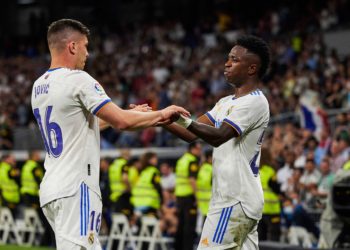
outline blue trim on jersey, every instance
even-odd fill
[[[56,68],[48,69],[47,72],[51,72],[62,68],[63,67],[58,67]]]
[[[80,235],[84,234],[83,233],[83,219],[82,215],[83,207],[83,187],[81,183],[80,190]]]
[[[215,125],[216,121],[215,120],[209,112],[205,113],[205,115],[209,118],[211,122]]]
[[[261,92],[258,88],[258,90],[251,92],[250,95],[260,95],[261,93]]]
[[[215,231],[214,236],[212,240],[214,242],[216,242],[216,239],[218,231],[221,226],[221,221],[222,223],[223,216],[226,210],[226,208],[224,208],[221,213],[220,218]]]
[[[242,135],[242,131],[240,127],[236,124],[230,120],[226,118],[222,121],[225,122],[226,122],[235,128],[239,134],[240,135]]]
[[[219,242],[217,243],[221,244],[223,240],[227,227],[229,221],[233,208],[233,206],[229,208],[228,211],[227,218],[225,222],[223,227],[223,231],[221,235],[220,237],[219,235],[219,240],[218,240]]]
[[[110,100],[112,99],[109,99],[105,100],[95,108],[95,109],[92,113],[95,115],[104,105],[112,101]]]

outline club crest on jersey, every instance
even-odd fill
[[[227,110],[226,115],[227,117],[231,112],[232,114],[232,109],[233,111],[234,106],[232,106]]]
[[[92,231],[89,235],[88,240],[88,241],[91,246],[94,242],[94,235]]]
[[[103,95],[105,93],[103,87],[97,82],[95,83],[94,84],[94,88],[96,92],[100,95]]]

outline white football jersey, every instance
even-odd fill
[[[44,166],[46,171],[43,179],[40,185],[40,204],[43,206],[51,201],[56,199],[73,195],[77,192],[82,182],[86,183],[91,190],[95,192],[100,196],[99,180],[100,162],[100,135],[98,118],[94,114],[111,100],[97,81],[84,71],[64,68],[55,68],[48,71],[35,81],[33,87],[31,100],[33,112],[39,127],[46,150],[46,154]]]
[[[259,173],[259,169],[261,146],[265,130],[269,121],[269,105],[267,100],[259,89],[249,94],[238,98],[231,95],[223,98],[217,102],[214,108],[206,114],[216,127],[220,127],[223,122],[229,124],[238,132],[240,136],[231,139],[213,150],[213,176],[212,197],[210,205],[213,208],[223,208],[235,205],[236,203],[241,202],[243,208],[248,217],[258,220],[261,218],[264,199]]]

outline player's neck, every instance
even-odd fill
[[[65,68],[72,69],[76,69],[76,67],[75,63],[72,62],[63,57],[54,57],[56,58],[52,58],[51,62],[50,69],[59,68]]]
[[[254,83],[248,83],[246,84],[245,84],[240,87],[235,89],[235,98],[240,98],[238,97],[244,96],[256,90],[257,88],[258,90],[258,84]]]

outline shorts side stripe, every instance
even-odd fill
[[[89,220],[90,218],[90,204],[89,189],[87,185],[86,184],[87,188],[87,198],[88,202],[87,213],[87,227],[86,225],[88,231]]]
[[[83,223],[84,221],[83,228],[83,235],[86,235],[86,192],[85,185],[83,182],[84,197],[84,201],[83,216]]]
[[[225,224],[227,219],[228,219],[227,216],[229,209],[230,208],[225,208],[225,212],[224,213],[222,222],[220,226],[220,228],[218,232],[218,234],[214,242],[217,243],[219,243],[219,238],[220,240],[221,236],[223,230],[224,224]]]
[[[224,225],[222,234],[221,235],[219,238],[219,242],[217,242],[221,244],[223,240],[225,232],[226,232],[226,229],[231,215],[233,208],[233,206],[229,208],[227,218]]]
[[[81,184],[80,189],[80,235],[84,234],[83,233],[83,218],[82,214],[83,210],[83,188]]]
[[[85,192],[85,205],[86,203],[85,210],[85,220],[84,231],[84,235],[87,235],[87,231],[88,217],[88,210],[87,212],[88,206],[88,193],[87,186],[84,182]]]
[[[226,211],[226,208],[224,208],[221,213],[220,218],[215,231],[214,236],[212,240],[214,242],[216,242],[216,238],[220,227],[221,227],[221,223],[223,218]]]

